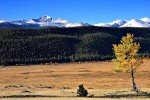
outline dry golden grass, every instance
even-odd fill
[[[115,66],[112,62],[86,62],[84,63],[73,63],[67,64],[37,65],[19,66],[1,67],[0,70],[0,77],[1,75],[0,84],[0,96],[19,95],[42,95],[63,96],[76,96],[76,91],[78,87],[79,84],[84,84],[85,88],[88,89],[88,90],[90,94],[94,94],[97,96],[103,95],[117,90],[126,90],[131,88],[131,77],[129,73],[112,73],[111,69]],[[142,89],[146,89],[146,91],[149,91],[150,85],[150,60],[142,65],[142,67],[135,75],[136,82]],[[67,98],[62,98],[61,100],[83,100],[86,98],[73,98],[65,99]],[[53,98],[40,98],[39,100],[53,100]],[[33,98],[29,98],[26,100],[34,100]],[[59,100],[60,98],[54,98],[55,100]],[[97,98],[95,98],[91,100],[97,100]],[[13,100],[11,97],[11,99],[5,99],[8,100]],[[20,99],[15,98],[14,100],[18,100]],[[140,99],[134,99],[137,100],[142,100]],[[121,100],[125,100],[127,99],[123,99]],[[38,100],[36,97],[35,99]],[[25,100],[27,99],[22,99]],[[118,99],[113,99],[116,100]]]

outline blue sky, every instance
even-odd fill
[[[149,17],[150,19],[150,12],[149,14],[150,8],[150,0],[0,0],[0,19],[6,19],[13,20],[26,19],[28,20],[34,18],[38,18],[44,15],[49,15],[55,19],[60,18],[62,18],[68,20],[72,22],[86,22],[92,24],[94,24],[102,22],[110,22],[118,19],[129,20],[133,18],[139,19],[140,18],[145,17]]]

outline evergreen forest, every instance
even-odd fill
[[[114,54],[112,48],[112,44],[118,44],[120,41],[121,37],[127,35],[125,34],[130,33],[134,34],[135,40],[136,42],[140,43],[141,48],[139,49],[140,56],[150,56],[150,28],[123,28],[105,27],[86,26],[82,27],[62,28],[54,28],[56,27],[51,28],[29,29],[14,28],[0,29],[0,65],[6,66],[11,65],[32,64],[58,63],[78,62],[91,61],[103,61],[110,60],[114,58]]]

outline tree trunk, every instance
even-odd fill
[[[132,87],[131,91],[137,91],[137,89],[134,78],[134,71],[133,66],[131,66],[131,70],[132,82]]]

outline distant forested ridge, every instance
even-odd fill
[[[99,61],[110,60],[115,57],[114,56],[112,48],[112,44],[120,43],[119,42],[121,38],[121,37],[126,35],[126,33],[130,33],[134,34],[135,38],[135,41],[140,43],[141,44],[140,55],[145,56],[150,56],[150,28],[121,28],[101,27],[87,26],[85,27],[63,28],[54,28],[32,29],[0,29],[0,65],[32,64],[51,63],[49,62],[55,63],[55,62],[59,63],[85,61]]]

